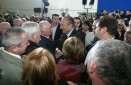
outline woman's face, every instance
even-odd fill
[[[88,31],[89,30],[89,26],[86,24],[82,24],[82,28],[84,32]]]

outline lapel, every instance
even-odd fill
[[[77,34],[77,33],[76,29],[73,29],[73,30],[69,37],[71,37]]]

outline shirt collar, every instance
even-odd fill
[[[1,47],[0,49],[4,51],[4,52],[13,56],[17,58],[21,59],[21,56],[19,55],[8,52],[3,48],[5,47]]]
[[[70,36],[74,28],[67,34],[66,34],[68,38]]]

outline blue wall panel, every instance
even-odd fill
[[[112,10],[131,10],[131,0],[98,0],[98,6],[97,11],[99,15],[102,9],[104,9],[108,11],[108,13]]]

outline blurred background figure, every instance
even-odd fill
[[[125,28],[122,24],[118,24],[118,31],[117,29],[118,33],[118,39],[124,41]]]
[[[0,34],[4,33],[5,31],[11,27],[10,23],[6,22],[1,22],[0,25]]]
[[[13,23],[14,27],[21,27],[23,23],[23,19],[22,21],[21,18],[17,18],[13,20]]]
[[[52,14],[52,38],[55,42],[55,40],[59,40],[62,34],[62,29],[60,28],[60,24],[59,15],[57,14]]]
[[[128,26],[124,35],[124,41],[130,44],[131,46],[131,25],[129,26]]]
[[[86,33],[85,40],[85,47],[86,47],[91,44],[91,40],[92,42],[94,38],[94,33],[89,31],[91,30],[89,29],[92,29],[92,27],[89,21],[84,21],[82,24],[82,31]]]
[[[8,29],[12,26],[9,25],[11,24],[7,22],[1,22],[0,25],[0,48],[2,46],[1,41],[2,34]]]

